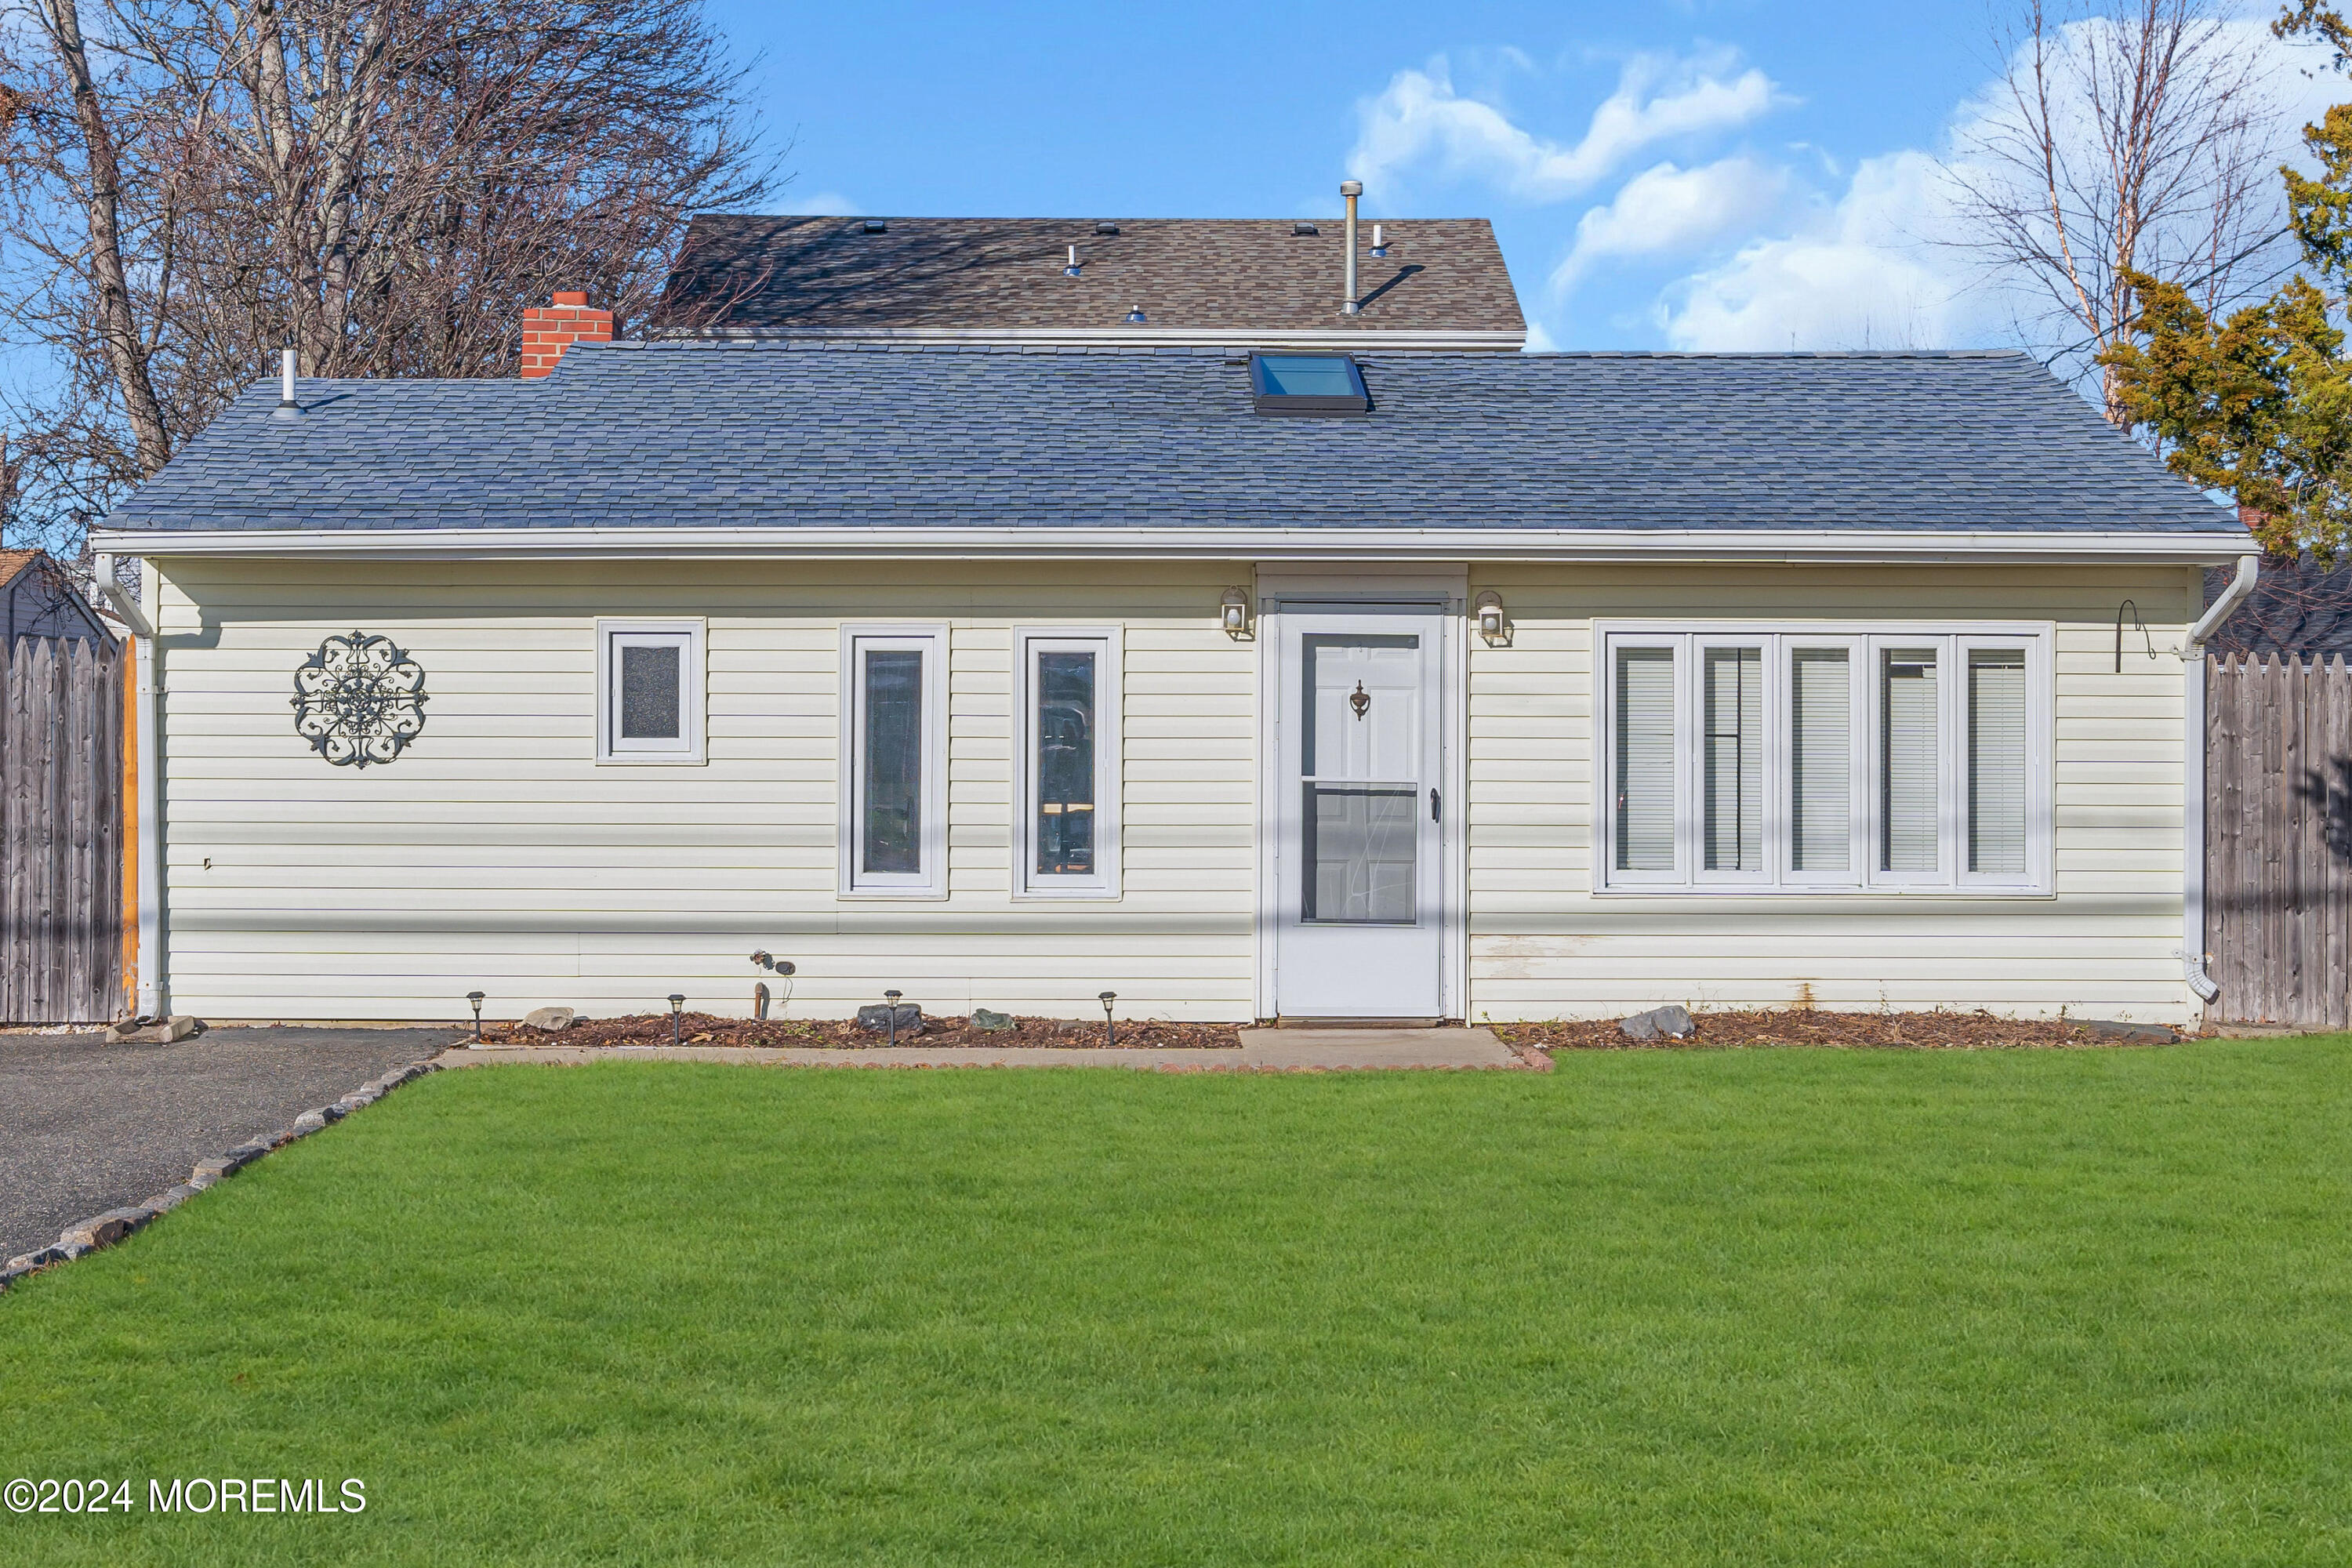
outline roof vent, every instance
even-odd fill
[[[1370,254],[1376,258],[1385,258],[1388,253],[1382,225],[1375,222],[1372,226],[1372,245]]]
[[[1117,236],[1120,234],[1120,227],[1116,222],[1099,221],[1093,226],[1093,232],[1099,236]]]
[[[1148,321],[1143,308],[1139,304],[1132,307],[1125,319],[1129,324],[1143,324]]]
[[[861,226],[862,232],[869,235],[887,233],[887,220],[877,218],[870,218],[863,221]]]
[[[1075,279],[1081,277],[1081,265],[1078,257],[1076,245],[1073,244],[1068,247],[1067,262],[1063,270],[1065,276]]]
[[[1318,235],[1319,231],[1317,224],[1313,222],[1301,221],[1293,223],[1292,232],[1295,237],[1311,237]]]

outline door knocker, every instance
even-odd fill
[[[1371,700],[1360,679],[1354,692],[1349,697],[1348,701],[1357,718],[1360,721],[1365,717]]]

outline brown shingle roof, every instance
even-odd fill
[[[656,324],[669,331],[986,336],[1207,334],[1192,341],[1243,342],[1263,334],[1347,332],[1394,342],[1406,337],[1469,334],[1509,341],[1465,346],[1517,347],[1526,325],[1490,224],[1483,219],[1383,220],[1389,255],[1370,257],[1370,224],[1360,226],[1359,316],[1343,315],[1343,225],[1321,220],[1313,235],[1295,233],[1293,220],[1119,219],[1115,233],[1098,233],[1096,219],[887,218],[885,233],[866,233],[868,220],[845,216],[697,216]],[[1073,243],[1083,265],[1076,279],[1063,273]],[[1149,325],[1135,329],[1125,318],[1139,305]]]
[[[36,562],[42,559],[43,552],[37,550],[0,550],[0,587],[5,587]]]

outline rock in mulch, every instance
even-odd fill
[[[1009,1015],[976,1007],[971,1016],[970,1026],[974,1030],[985,1033],[1001,1033],[1013,1032],[1019,1027],[1017,1021]]]
[[[921,1033],[923,1029],[923,1016],[919,1005],[908,1003],[900,1003],[894,1007],[887,1003],[862,1006],[858,1009],[856,1022],[858,1028],[868,1032],[903,1037]]]
[[[526,1014],[521,1021],[524,1026],[531,1028],[551,1032],[559,1032],[569,1028],[578,1016],[572,1008],[560,1006],[536,1008]]]
[[[1669,1005],[1620,1020],[1618,1027],[1626,1037],[1638,1041],[1650,1041],[1661,1038],[1682,1039],[1690,1037],[1694,1030],[1693,1019],[1688,1011],[1679,1005]]]
[[[1563,1020],[1492,1025],[1496,1034],[1511,1046],[1551,1049],[1603,1049],[1805,1045],[1901,1048],[2088,1047],[2175,1042],[2183,1037],[2163,1026],[2098,1020],[2001,1017],[1984,1010],[1913,1013],[1832,1011],[1816,1009],[1755,1009],[1687,1014],[1689,1032],[1678,1038],[1669,1029],[1637,1037],[1629,1026],[1637,1020]],[[1683,1009],[1673,1008],[1639,1016],[1646,1020]]]

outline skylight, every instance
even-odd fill
[[[1370,410],[1370,398],[1360,368],[1351,357],[1339,354],[1256,354],[1249,360],[1255,412],[1270,415],[1363,414]]]

